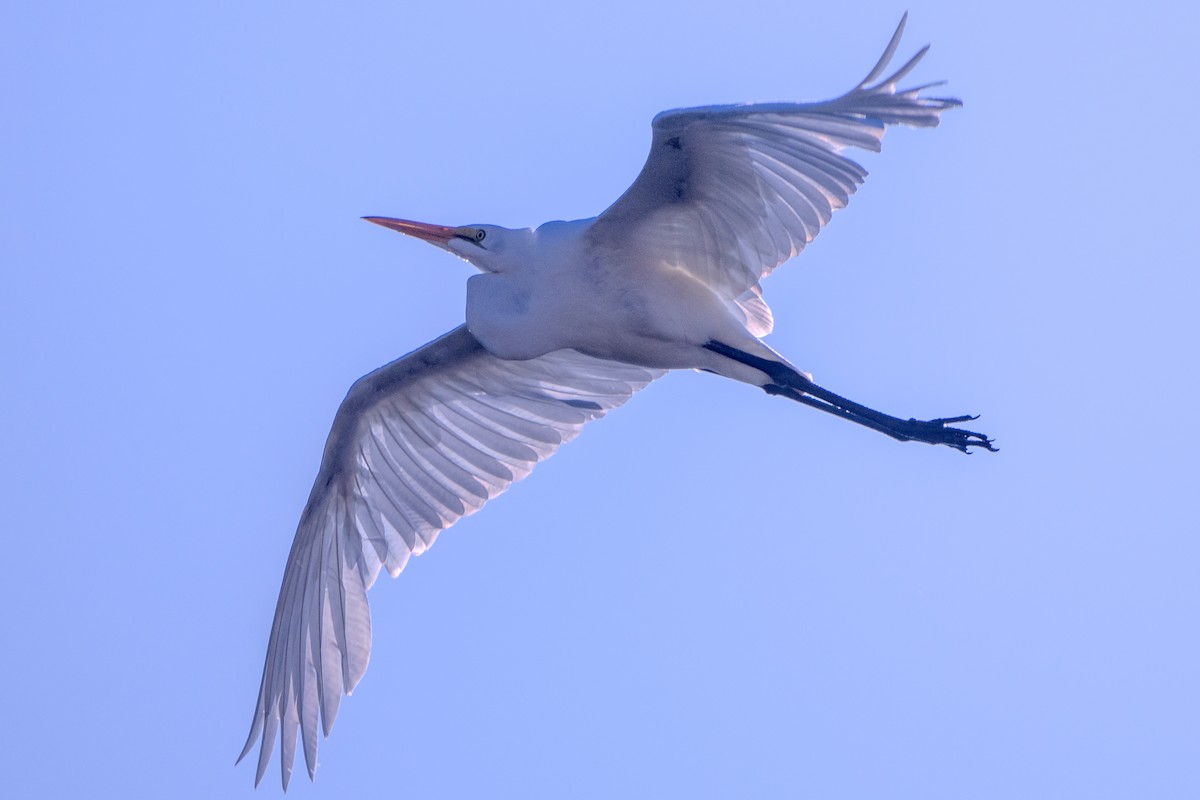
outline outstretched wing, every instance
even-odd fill
[[[886,125],[937,126],[942,111],[961,104],[957,99],[922,97],[920,92],[936,83],[897,92],[896,84],[915,67],[928,48],[923,48],[894,74],[877,82],[896,51],[907,19],[905,14],[879,62],[861,84],[835,100],[805,104],[771,103],[704,107],[663,112],[654,118],[651,154],[635,182],[591,227],[594,245],[626,253],[632,263],[662,262],[684,269],[742,307],[748,318],[761,317],[765,307],[757,290],[760,279],[806,246],[865,179],[867,171],[841,153],[850,146],[878,152]],[[757,327],[771,329],[768,311]]]
[[[315,774],[318,716],[328,737],[343,692],[349,694],[365,671],[371,647],[371,627],[366,593],[383,566],[396,577],[411,556],[425,552],[440,531],[481,507],[578,434],[585,423],[603,416],[663,373],[564,350],[526,361],[504,361],[489,354],[463,325],[417,351],[361,378],[354,384],[336,414],[317,479],[303,513],[287,563],[270,637],[257,706],[241,761],[261,736],[256,782],[261,781],[280,731],[283,787],[289,784],[299,729],[310,777]]]

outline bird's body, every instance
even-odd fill
[[[498,270],[471,277],[467,282],[466,317],[468,328],[490,353],[505,359],[528,359],[566,348],[600,358],[660,369],[709,368],[717,362],[701,345],[713,339],[754,347],[759,343],[736,315],[736,306],[687,271],[653,259],[641,259],[609,249],[589,235],[597,220],[551,221],[533,229],[513,231],[489,227],[489,239],[501,234],[519,244],[505,251]]]
[[[506,489],[581,430],[670,369],[701,369],[750,384],[904,440],[993,449],[985,436],[951,426],[971,417],[903,421],[824,390],[760,340],[774,324],[759,287],[761,278],[803,249],[863,182],[865,170],[841,153],[847,146],[877,150],[887,124],[936,125],[941,112],[959,103],[895,87],[926,51],[877,84],[899,41],[903,20],[880,61],[859,87],[825,103],[722,106],[666,112],[655,117],[650,157],[631,188],[599,217],[517,230],[487,225],[455,228],[381,217],[366,219],[445,248],[481,270],[466,282],[466,324],[356,382],[339,408],[289,557],[273,623],[258,703],[242,758],[262,736],[256,780],[261,780],[278,732],[282,734],[282,776],[287,788],[299,732],[310,776],[315,772],[318,728],[328,734],[342,697],[362,678],[370,651],[371,630],[366,593],[382,568],[397,576],[410,556],[423,553],[440,532]]]

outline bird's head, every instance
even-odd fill
[[[528,233],[493,225],[475,225],[451,227],[386,217],[367,216],[363,219],[401,233],[418,238],[446,250],[470,263],[482,272],[503,272],[506,256],[511,257],[514,243],[520,238],[519,234]]]

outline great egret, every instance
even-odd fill
[[[381,217],[365,219],[441,247],[481,270],[467,281],[466,324],[356,381],[340,406],[288,559],[272,627],[257,706],[241,761],[261,735],[256,784],[261,780],[280,731],[283,787],[288,787],[299,730],[309,775],[315,776],[319,721],[327,737],[344,691],[348,695],[364,674],[372,642],[366,593],[383,566],[396,577],[411,556],[423,553],[439,533],[529,473],[535,464],[669,369],[701,369],[739,380],[904,440],[993,450],[987,436],[949,426],[972,419],[968,415],[917,422],[885,415],[820,388],[759,339],[772,329],[772,315],[761,294],[760,279],[804,248],[865,179],[866,171],[841,153],[849,146],[878,151],[887,124],[933,127],[958,100],[921,96],[927,85],[897,92],[896,83],[916,66],[927,47],[889,77],[879,80],[898,47],[905,19],[864,81],[837,100],[807,104],[778,103],[704,107],[663,112],[654,118],[650,156],[631,188],[599,217],[516,230],[490,225],[448,227]]]

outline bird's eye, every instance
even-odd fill
[[[486,238],[486,231],[481,228],[470,226],[464,226],[453,229],[453,236],[480,246],[482,241]]]

